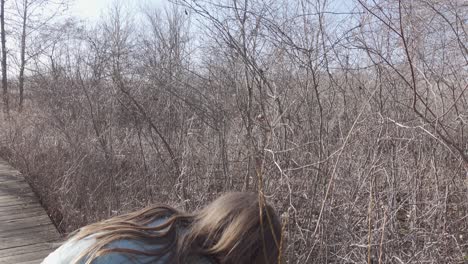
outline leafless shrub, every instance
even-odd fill
[[[11,118],[3,120],[1,154],[24,172],[41,196],[59,227],[66,233],[87,223],[154,202],[167,202],[192,210],[221,192],[231,190],[247,190],[261,192],[275,203],[284,220],[284,263],[464,263],[468,255],[467,106],[466,27],[467,13],[461,1],[356,1],[354,8],[344,11],[332,8],[338,3],[327,1],[194,1],[184,0],[161,12],[145,6],[142,13],[133,16],[123,5],[114,5],[96,28],[70,26],[34,63],[38,69],[27,78],[29,96],[22,114],[12,111]]]

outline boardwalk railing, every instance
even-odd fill
[[[60,241],[60,235],[53,224],[29,185],[25,180],[21,174],[10,166],[4,161],[0,159],[0,263],[17,264],[39,264],[54,248],[55,242]]]

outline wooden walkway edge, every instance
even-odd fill
[[[17,264],[38,264],[51,252],[55,249],[56,242],[61,239],[60,235],[29,185],[21,174],[6,162],[0,159],[0,263]]]

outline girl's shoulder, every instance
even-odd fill
[[[72,240],[74,239],[69,240],[64,243],[53,252],[46,257],[41,264],[65,264],[73,263],[80,254],[91,246],[96,243],[96,239],[93,237],[89,237],[78,240]]]

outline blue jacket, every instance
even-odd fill
[[[70,239],[63,244],[56,250],[43,260],[42,264],[68,264],[72,263],[87,249],[93,245],[96,241],[95,235],[92,235],[79,240]],[[168,264],[168,255],[158,256],[149,256],[137,254],[126,254],[117,252],[113,252],[97,258],[91,263],[96,264],[125,264],[132,263],[139,264]],[[142,251],[152,251],[157,250],[162,246],[158,245],[150,245],[143,242],[145,241],[124,239],[115,241],[106,246],[109,248],[121,248]],[[209,256],[193,256],[187,261],[191,264],[216,264]],[[157,220],[149,226],[157,225],[161,223],[161,220]]]

